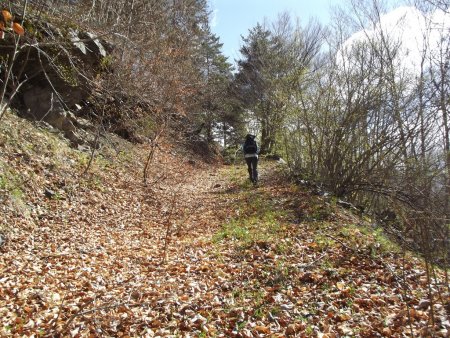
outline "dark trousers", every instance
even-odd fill
[[[247,165],[248,169],[249,177],[252,182],[256,183],[258,179],[258,170],[257,172],[258,157],[254,156],[256,157],[249,157],[245,158]]]

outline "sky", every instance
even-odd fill
[[[250,29],[256,26],[258,22],[262,23],[266,17],[270,22],[274,22],[279,14],[286,11],[290,13],[293,19],[299,18],[302,26],[306,25],[311,18],[315,18],[325,25],[329,24],[333,7],[346,5],[346,0],[209,0],[210,9],[212,13],[210,21],[212,31],[218,36],[223,44],[222,51],[230,63],[234,64],[235,60],[240,59],[239,49],[242,43],[242,36],[247,36]],[[391,5],[391,11],[382,15],[381,22],[383,29],[394,41],[402,41],[402,63],[408,64],[411,71],[416,73],[421,59],[423,44],[423,32],[425,28],[425,23],[431,20],[446,30],[450,29],[449,13],[445,14],[441,11],[436,11],[426,19],[413,7],[399,6],[401,1],[387,0]],[[366,35],[370,36],[376,32],[366,28],[365,32],[355,32],[348,40],[346,44],[349,45],[358,40],[364,40]],[[441,38],[442,29],[436,29],[437,25],[431,30],[430,41],[430,48],[435,49]]]
[[[242,43],[241,35],[247,37],[249,29],[253,28],[259,21],[261,24],[266,17],[271,23],[277,18],[278,14],[287,11],[291,14],[293,18],[298,17],[302,25],[306,25],[310,18],[314,17],[324,24],[328,23],[330,19],[330,7],[342,4],[342,0],[209,0],[210,8],[212,12],[211,17],[211,24],[212,30],[220,39],[223,44],[222,50],[232,64],[235,59],[240,59],[239,49]]]
[[[396,42],[400,42],[398,53],[398,61],[403,66],[403,70],[408,72],[412,75],[419,74],[420,70],[420,66],[424,53],[424,46],[434,53],[439,53],[441,43],[445,47],[450,29],[450,14],[439,10],[434,11],[425,16],[419,10],[414,7],[408,6],[400,6],[381,16],[380,20],[375,29],[368,28],[364,31],[355,32],[346,42],[344,46],[349,47],[357,41],[364,41],[369,37],[372,39],[379,35],[380,26],[390,40]],[[427,37],[427,41],[424,40],[424,33]]]

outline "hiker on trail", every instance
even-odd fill
[[[255,185],[258,180],[258,173],[257,169],[258,161],[258,156],[259,150],[255,139],[255,135],[247,134],[243,146],[243,150],[245,159],[248,167],[249,178]]]

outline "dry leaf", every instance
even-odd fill
[[[259,333],[268,334],[270,334],[271,331],[269,327],[263,326],[257,326],[253,329]]]
[[[341,291],[345,289],[346,285],[344,282],[337,282],[336,285],[337,289]]]
[[[2,15],[5,22],[7,22],[11,20],[12,18],[12,17],[11,13],[7,10],[2,10]]]
[[[20,36],[24,35],[25,31],[23,27],[18,23],[14,22],[12,26],[12,28],[16,34],[20,35]]]

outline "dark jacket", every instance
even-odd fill
[[[247,134],[244,144],[243,143],[242,148],[244,155],[245,158],[256,157],[258,157],[259,152],[259,148],[255,139],[255,135]],[[249,144],[251,144],[255,146],[257,148],[251,151],[246,150],[246,146]]]

